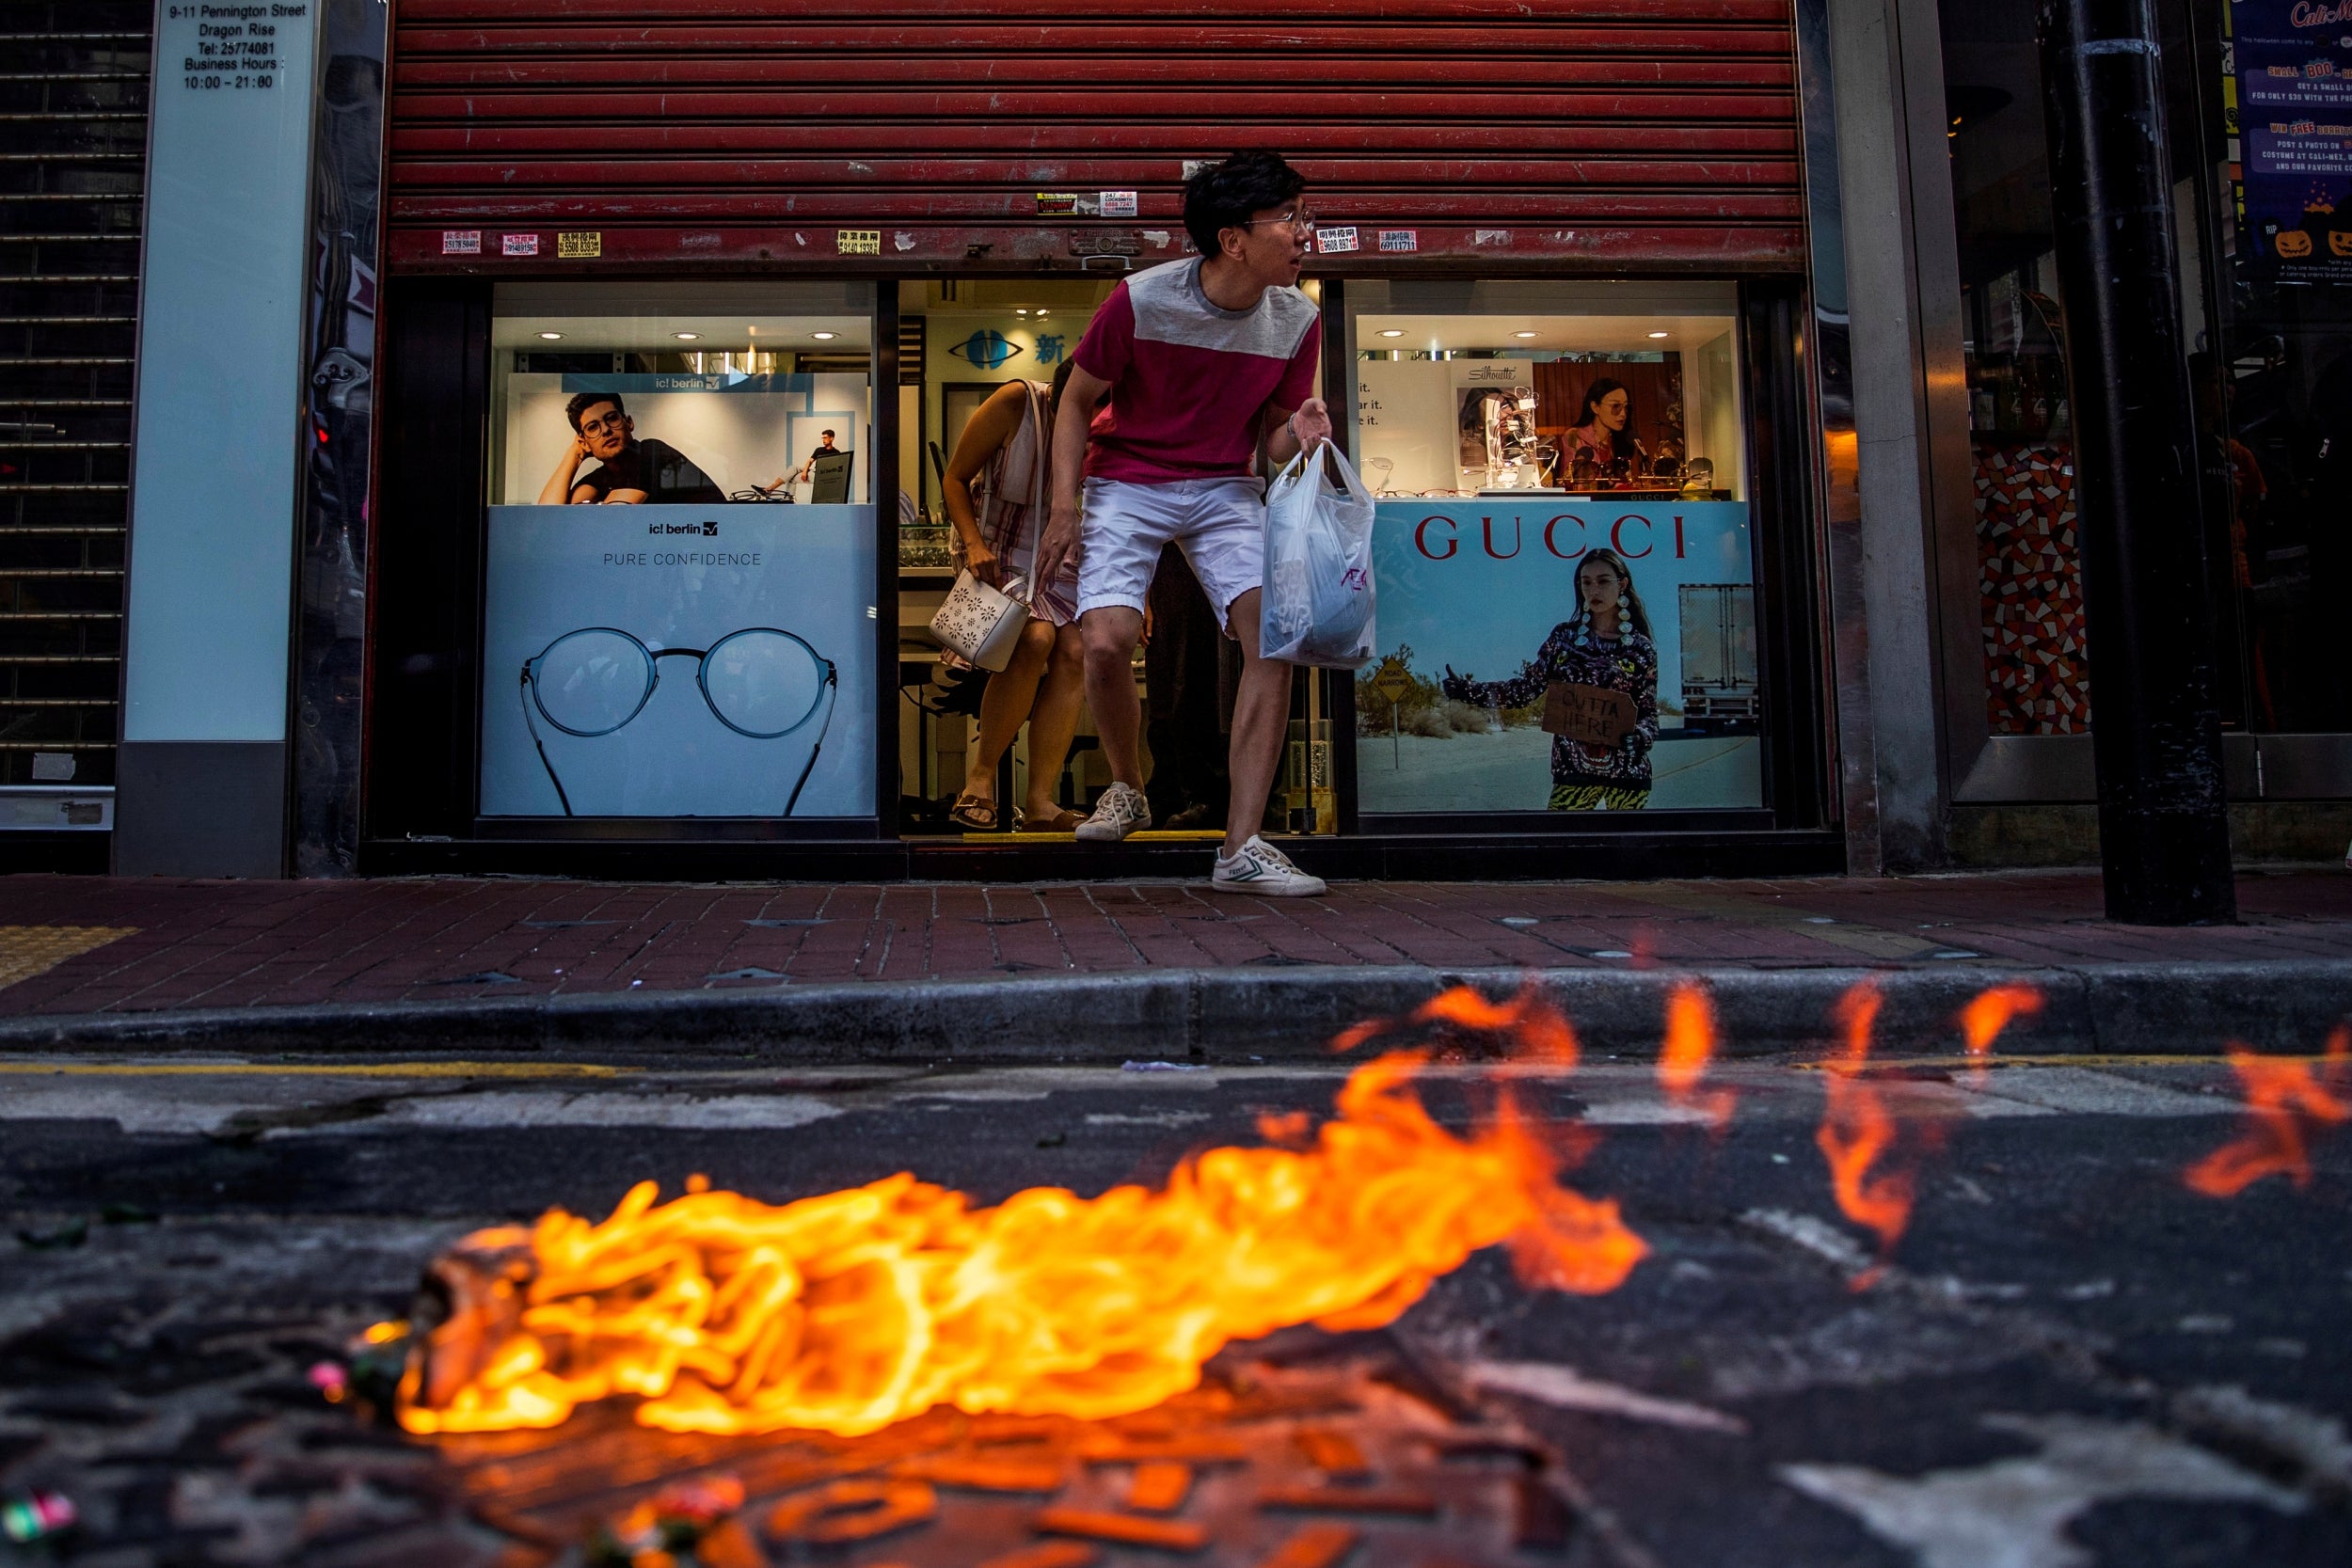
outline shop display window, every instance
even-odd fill
[[[2206,294],[2187,322],[2195,350],[2190,362],[2206,485],[2211,572],[2224,638],[2225,715],[2257,731],[2342,736],[2352,731],[2352,681],[2345,680],[2338,610],[2352,592],[2352,536],[2345,498],[2352,489],[2352,32],[2344,10],[2280,0],[2236,0],[2189,8],[2198,49],[2165,55],[2173,93],[2193,99],[2201,115],[2178,114],[2173,130],[2180,209],[2193,217],[2200,183],[2209,217],[2200,252],[2184,256],[2184,273]],[[2266,747],[2259,791],[2339,796],[2352,792],[2340,744],[2309,755],[2339,759],[2295,770],[2285,748]]]
[[[872,290],[854,284],[627,285],[532,283],[501,285],[494,311],[480,805],[485,816],[850,818],[872,816],[876,537],[871,472]]]
[[[1727,282],[1350,282],[1347,294],[1355,458],[1378,504],[1375,554],[1381,657],[1357,678],[1359,800],[1365,816],[1543,813],[1588,826],[1597,814],[1757,807],[1763,803],[1754,559],[1734,285]]]
[[[518,284],[501,287],[493,333],[493,502],[510,505],[609,500],[683,504],[869,501],[872,483],[869,463],[871,311],[860,286],[643,286]]]
[[[1993,736],[2056,736],[2088,732],[2090,707],[2074,478],[2074,451],[2039,66],[2030,7],[2022,0],[1990,0],[1981,7],[1941,10],[1975,510],[1978,621],[1985,666],[1985,729]]]
[[[2352,576],[2343,498],[2352,468],[2352,147],[2331,123],[2351,93],[2352,44],[2299,0],[2203,0],[2158,10],[2181,310],[2204,483],[2202,501],[2225,726],[2266,734],[2352,731],[2352,688],[2342,677],[2333,611]],[[1974,476],[1986,728],[1993,736],[2088,735],[2094,710],[2065,359],[2066,304],[2058,283],[2042,71],[2026,0],[1989,0],[1940,9]],[[2234,792],[2337,790],[2324,765],[2315,774],[2275,768],[2232,784]]]

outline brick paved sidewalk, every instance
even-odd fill
[[[2352,876],[2329,869],[2248,875],[2238,883],[2243,924],[2230,928],[2154,929],[2105,924],[2096,876],[2070,870],[1890,879],[1460,884],[1343,883],[1319,901],[1225,896],[1184,883],[691,886],[451,879],[318,882],[213,882],[24,876],[0,879],[0,1017],[624,991],[773,988],[792,982],[961,978],[1202,967],[1414,964],[1447,968],[1624,966],[1647,961],[1770,969],[1843,966],[2090,965],[2126,961],[2352,958]]]

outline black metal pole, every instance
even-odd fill
[[[2200,471],[2177,285],[2160,53],[2153,0],[2036,0],[2072,410],[2106,911],[2111,920],[2156,926],[2226,922],[2236,917],[2222,774],[2214,628],[2200,509]]]

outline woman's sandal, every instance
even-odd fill
[[[1067,809],[1057,809],[1054,816],[1035,822],[1029,821],[1022,809],[1016,808],[1014,819],[1015,832],[1073,832],[1085,818],[1073,811]]]
[[[967,793],[959,796],[949,814],[951,822],[969,830],[982,832],[993,831],[997,824],[997,812],[993,801]]]

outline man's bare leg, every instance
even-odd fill
[[[1287,731],[1294,665],[1260,657],[1260,591],[1253,588],[1235,600],[1229,612],[1229,627],[1242,650],[1244,660],[1232,720],[1229,753],[1230,790],[1228,822],[1222,852],[1231,856],[1260,831]]]
[[[1108,606],[1088,610],[1080,617],[1080,634],[1084,643],[1086,694],[1104,756],[1115,781],[1141,789],[1140,715],[1133,673],[1133,656],[1145,620],[1141,611],[1123,606]]]

